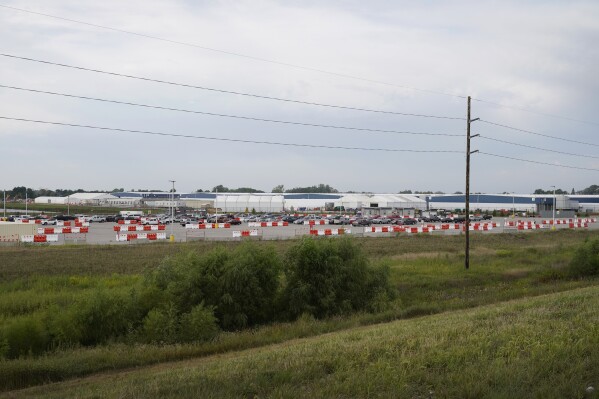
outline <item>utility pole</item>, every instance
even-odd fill
[[[467,133],[466,156],[466,179],[465,202],[465,235],[466,239],[465,252],[465,268],[469,270],[470,252],[470,235],[469,231],[470,223],[470,218],[469,214],[470,208],[469,204],[470,200],[470,155],[478,150],[471,152],[470,148],[471,134],[471,122],[478,120],[478,118],[471,120],[471,97],[468,95],[467,102]],[[471,136],[473,137],[479,136],[477,135]]]
[[[175,241],[174,234],[174,220],[175,206],[174,202],[175,184],[176,180],[170,180],[168,181],[172,183],[171,198],[171,207],[172,205],[171,212],[171,229],[170,242],[174,242]]]

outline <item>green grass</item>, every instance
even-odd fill
[[[363,326],[426,315],[453,312],[514,299],[532,297],[597,285],[597,279],[566,279],[560,273],[574,253],[575,248],[587,238],[599,236],[599,232],[579,230],[522,234],[474,235],[470,271],[463,268],[463,237],[439,237],[431,236],[361,239],[357,242],[374,262],[386,262],[391,267],[393,283],[400,294],[391,309],[375,314],[357,314],[321,320],[302,319],[293,323],[279,323],[234,333],[222,333],[215,341],[203,344],[173,345],[133,345],[124,340],[97,347],[81,348],[59,348],[55,351],[38,357],[28,356],[12,360],[0,360],[0,391],[89,375],[100,371],[115,370],[224,353],[274,344],[284,344],[295,339],[316,336]],[[145,269],[155,267],[163,257],[181,250],[205,251],[213,247],[214,243],[201,242],[190,244],[167,244],[135,246],[89,246],[0,248],[0,321],[35,313],[53,304],[72,303],[90,291],[99,287],[120,293],[139,282]],[[282,241],[271,243],[283,254],[293,242]],[[232,248],[238,243],[222,244]]]
[[[150,397],[174,398],[277,397],[285,398],[310,397],[408,397],[513,398],[517,397],[570,398],[598,397],[585,391],[589,385],[599,385],[599,286],[573,291],[450,313],[354,329],[263,348],[115,373],[100,374],[89,378],[13,392],[8,397],[80,398],[113,397],[145,398]]]

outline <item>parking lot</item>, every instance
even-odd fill
[[[159,233],[165,233],[166,241],[173,233],[175,242],[188,242],[200,240],[238,240],[246,238],[233,237],[234,232],[252,232],[250,239],[272,240],[291,239],[310,234],[310,230],[318,230],[322,236],[325,230],[330,230],[330,235],[336,235],[340,233],[339,229],[343,229],[343,234],[350,234],[355,236],[386,237],[397,235],[429,234],[440,235],[450,235],[463,234],[463,225],[458,225],[451,229],[441,230],[442,223],[419,223],[413,226],[404,226],[408,229],[417,228],[419,232],[401,232],[393,231],[393,226],[385,225],[377,225],[362,227],[335,225],[319,225],[315,226],[291,224],[287,226],[269,227],[259,227],[249,226],[245,222],[240,225],[224,228],[190,229],[177,224],[166,225]],[[91,223],[87,234],[61,234],[56,244],[71,243],[106,244],[126,245],[134,243],[155,242],[144,239],[132,239],[128,241],[117,241],[117,234],[114,230],[116,223]],[[517,232],[530,233],[549,230],[551,226],[542,224],[543,220],[530,218],[520,219],[511,219],[495,218],[490,221],[478,222],[480,230],[471,231],[472,234],[492,234],[513,233]],[[535,223],[543,228],[519,230],[514,227],[506,226],[506,222],[515,222],[517,225],[520,221],[527,224]],[[142,235],[146,233],[156,233],[156,231],[121,231],[120,234]],[[586,229],[599,229],[599,223],[588,223],[588,227],[575,227]],[[570,228],[569,224],[559,224],[554,227],[561,230]],[[487,229],[482,229],[483,223],[487,223]],[[422,232],[429,226],[428,231]],[[495,223],[494,227],[488,223]],[[373,228],[378,231],[372,233]],[[385,227],[389,231],[384,233]]]

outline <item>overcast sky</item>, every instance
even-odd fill
[[[472,192],[531,192],[536,188],[582,189],[599,181],[599,2],[595,1],[327,1],[158,1],[0,0],[0,4],[196,45],[187,46],[84,25],[0,7],[0,53],[198,86],[303,101],[377,110],[466,118],[466,95],[485,101],[472,101],[472,117],[585,144],[509,130],[482,122],[472,122],[472,133],[484,136],[472,139],[472,150],[549,164],[534,164],[477,153],[472,155]],[[459,151],[455,153],[368,151],[281,146],[138,134],[0,120],[0,189],[23,185],[34,188],[133,189],[168,189],[174,179],[178,191],[206,190],[220,184],[230,187],[248,186],[267,191],[282,183],[287,188],[325,183],[343,191],[397,192],[401,190],[465,191],[465,120],[426,118],[312,106],[141,81],[3,57],[0,57],[1,85],[197,111],[285,121],[385,130],[449,134],[458,136],[431,136],[346,130],[261,122],[106,103],[0,88],[0,116],[193,136],[331,146],[428,151]],[[579,170],[549,165],[565,165],[597,170]],[[574,155],[532,149],[524,146],[533,146]],[[515,142],[516,146],[489,139]]]

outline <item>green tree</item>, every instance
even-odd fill
[[[222,185],[218,185],[214,187],[213,186],[212,192],[224,193],[229,192],[229,188],[226,187]]]
[[[291,318],[295,318],[305,313],[320,318],[353,311],[367,309],[376,300],[379,310],[381,304],[393,297],[394,293],[389,283],[389,269],[385,267],[373,268],[368,265],[368,261],[357,246],[349,239],[323,239],[304,238],[289,251],[285,269],[285,279],[287,283],[283,293],[284,303]]]
[[[271,191],[273,193],[284,193],[284,185],[281,184],[274,187]]]

